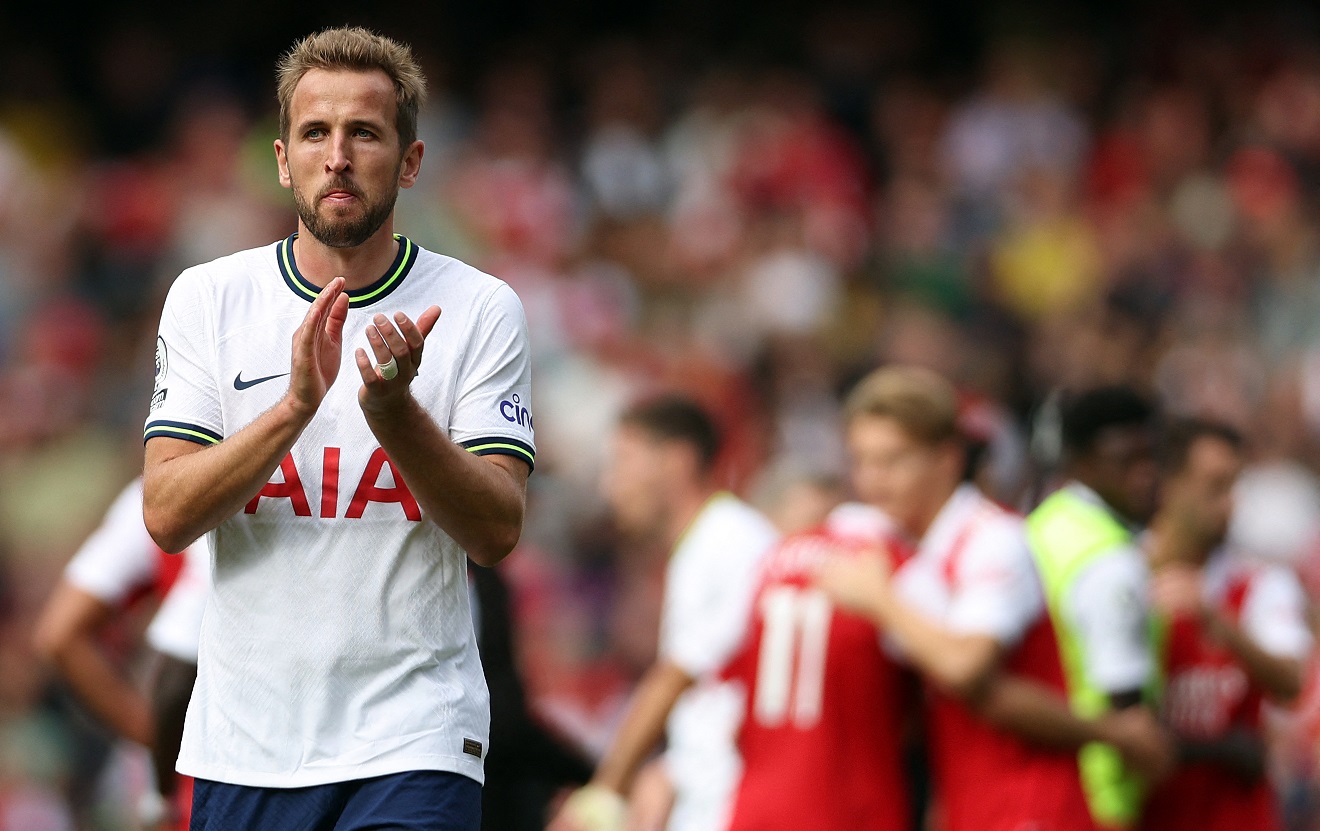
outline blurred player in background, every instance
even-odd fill
[[[950,831],[1085,831],[1092,827],[1077,769],[1075,750],[1087,741],[1118,740],[1129,754],[1151,764],[1161,765],[1168,751],[1153,720],[1109,719],[1082,721],[1068,708],[1058,653],[1021,519],[995,504],[970,483],[968,442],[959,429],[957,396],[952,386],[932,371],[893,366],[875,372],[860,383],[846,401],[847,435],[856,495],[881,510],[893,524],[894,543],[912,550],[891,577],[894,558],[874,554],[831,560],[822,566],[817,583],[831,600],[866,616],[892,639],[901,653],[929,680],[928,731],[940,828]]]
[[[1263,700],[1290,701],[1301,691],[1301,666],[1312,648],[1312,637],[1305,620],[1305,597],[1297,577],[1285,567],[1250,562],[1224,546],[1233,507],[1232,491],[1244,464],[1243,438],[1231,428],[1212,422],[1188,419],[1170,426],[1161,449],[1164,464],[1161,504],[1144,543],[1153,574],[1153,599],[1160,621],[1160,659],[1165,681],[1162,703],[1164,717],[1180,739],[1180,769],[1151,793],[1143,815],[1143,827],[1152,831],[1275,831],[1281,827],[1275,797],[1266,776],[1266,748],[1261,721]]]
[[[767,831],[808,828],[818,831],[884,831],[907,828],[911,820],[909,783],[903,767],[907,700],[904,672],[887,654],[870,618],[834,607],[825,593],[813,585],[817,570],[826,560],[874,555],[877,542],[890,536],[890,525],[882,515],[855,504],[841,507],[823,525],[788,536],[771,551],[762,568],[746,640],[724,674],[744,687],[746,705],[737,740],[743,766],[729,826],[729,831]]]
[[[42,612],[35,631],[37,647],[88,710],[120,736],[148,748],[152,754],[156,792],[145,794],[139,806],[140,818],[148,828],[187,827],[189,784],[175,773],[184,713],[195,676],[201,617],[210,583],[210,554],[203,539],[188,548],[182,557],[164,554],[150,538],[142,519],[142,484],[139,478],[128,485],[110,508],[100,527],[92,534],[67,565],[63,577]],[[158,654],[151,671],[150,692],[144,693],[115,666],[100,644],[101,632],[137,600],[152,595],[163,599],[145,633],[146,643]]]
[[[1061,429],[1068,481],[1028,515],[1027,529],[1062,660],[1069,698],[1077,714],[1092,719],[1112,710],[1150,707],[1156,696],[1156,674],[1148,611],[1149,571],[1134,537],[1155,507],[1158,472],[1155,458],[1156,412],[1150,401],[1128,387],[1102,387],[1078,394],[1063,404]],[[1093,743],[1079,753],[1080,772],[1092,816],[1102,828],[1129,828],[1137,822],[1145,785],[1112,745]]]
[[[718,486],[713,474],[721,443],[715,423],[698,405],[680,397],[666,396],[635,405],[622,416],[614,438],[605,484],[606,495],[622,532],[663,542],[672,552],[666,571],[658,658],[640,682],[613,741],[598,766],[591,783],[571,796],[551,828],[590,830],[621,827],[626,812],[625,799],[641,766],[668,730],[665,768],[676,794],[667,828],[671,831],[720,831],[728,821],[729,803],[739,770],[732,739],[740,705],[735,691],[715,677],[743,640],[758,564],[778,537],[768,519]]]
[[[209,532],[215,567],[203,628],[197,681],[187,714],[178,769],[195,777],[192,826],[209,831],[380,828],[477,831],[489,724],[488,701],[469,610],[466,558],[490,566],[507,556],[520,537],[534,453],[527,327],[521,304],[508,285],[456,260],[421,249],[392,228],[398,190],[415,184],[425,147],[415,134],[426,82],[409,47],[361,29],[341,27],[306,37],[285,54],[279,68],[280,136],[274,143],[279,181],[293,193],[299,230],[284,241],[187,269],[172,285],[161,319],[155,394],[145,430],[144,515],[154,540],[173,551]],[[357,349],[345,347],[345,332],[362,332]]]

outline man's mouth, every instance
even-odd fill
[[[359,198],[355,193],[345,190],[336,189],[328,192],[322,196],[322,200],[326,201],[332,204],[346,204],[354,200]]]

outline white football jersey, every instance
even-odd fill
[[[160,567],[160,552],[144,525],[142,505],[142,483],[139,477],[128,484],[107,511],[100,525],[84,542],[64,569],[64,579],[74,586],[111,606],[117,606],[127,601],[134,592],[150,587],[155,581]]]
[[[1027,541],[1023,520],[995,504],[973,485],[962,484],[937,514],[913,555],[897,569],[894,580],[896,591],[906,602],[956,633],[988,636],[1007,648],[1017,645],[1027,630],[1045,613],[1044,599]]]
[[[64,577],[72,585],[112,606],[126,604],[138,592],[163,585],[161,578],[167,556],[156,546],[143,522],[142,482],[139,477],[128,484],[108,510],[100,526],[84,543],[65,568]],[[192,544],[181,556],[185,560],[145,633],[148,644],[158,651],[185,661],[196,662],[202,613],[210,582],[210,555],[203,538]]]
[[[204,615],[198,679],[188,710],[178,771],[188,775],[249,786],[301,787],[416,770],[453,771],[481,782],[488,737],[488,696],[470,621],[465,552],[422,511],[365,423],[357,398],[361,384],[354,348],[370,348],[363,332],[374,314],[402,311],[414,320],[433,303],[444,311],[427,342],[412,393],[450,439],[476,454],[507,454],[534,464],[529,358],[525,317],[519,299],[504,282],[396,235],[399,255],[385,275],[368,287],[351,292],[339,374],[315,416],[260,494],[210,533],[214,585]],[[163,314],[158,345],[156,385],[145,434],[214,444],[242,429],[284,396],[291,359],[291,338],[319,290],[298,272],[291,238],[186,270],[171,288]]]

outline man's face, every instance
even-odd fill
[[[674,488],[674,476],[681,475],[677,468],[678,456],[684,448],[676,442],[662,440],[637,427],[624,425],[616,430],[602,483],[602,490],[619,530],[628,536],[645,537],[663,532],[668,519],[670,496]]]
[[[1215,436],[1204,436],[1192,442],[1184,468],[1168,478],[1165,484],[1162,511],[1168,511],[1188,533],[1194,535],[1204,554],[1221,544],[1226,536],[1233,508],[1233,488],[1242,470],[1243,462],[1241,455],[1231,444]]]
[[[911,436],[897,421],[889,418],[863,415],[853,418],[847,429],[847,445],[850,458],[852,484],[859,499],[880,509],[912,536],[922,536],[935,515],[957,485],[959,454],[953,445],[928,445]]]
[[[328,247],[345,248],[360,246],[381,228],[393,211],[399,188],[414,184],[423,152],[420,141],[401,149],[395,119],[397,107],[394,86],[383,70],[364,71],[311,69],[299,80],[291,99],[289,138],[275,141],[281,184],[291,189],[302,226],[316,239]]]
[[[1144,425],[1110,427],[1101,432],[1085,461],[1083,482],[1097,492],[1107,503],[1130,521],[1143,523],[1148,521],[1154,511],[1158,495],[1159,476],[1154,454],[1154,442],[1153,429]]]

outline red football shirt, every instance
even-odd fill
[[[942,831],[1091,831],[1095,828],[1081,785],[1075,752],[1043,748],[983,720],[960,701],[932,689],[929,700],[929,728],[935,785],[943,814]],[[1066,696],[1053,627],[1045,616],[1029,629],[1022,642],[1006,661],[1006,672],[1031,679],[1058,690],[1060,697]]]
[[[1226,648],[1214,640],[1196,617],[1178,617],[1168,622],[1165,661],[1164,717],[1177,734],[1193,739],[1214,740],[1238,729],[1259,733],[1263,694]],[[1264,777],[1251,781],[1224,767],[1206,761],[1184,765],[1150,794],[1143,814],[1142,827],[1148,831],[1274,831],[1281,827],[1270,785]],[[1243,571],[1229,581],[1220,607],[1231,619],[1238,620],[1245,599],[1251,588],[1253,573]]]
[[[748,693],[746,715],[738,739],[745,769],[734,802],[730,831],[892,831],[909,828],[908,784],[901,763],[901,671],[884,652],[875,625],[862,617],[835,610],[823,593],[812,587],[812,573],[825,556],[856,553],[869,546],[821,530],[796,535],[781,542],[764,563],[747,640],[724,674],[744,683]]]
[[[963,486],[947,501],[909,559],[895,576],[895,584],[904,600],[942,626],[958,632],[987,636],[1008,647],[1003,670],[1038,682],[1066,697],[1064,678],[1053,629],[1044,604],[1021,518],[999,507],[973,487]],[[1080,782],[1075,751],[1054,750],[1033,744],[980,718],[968,705],[931,687],[928,693],[928,732],[935,797],[941,812],[940,831],[1091,831],[1093,825]]]

